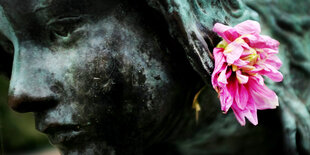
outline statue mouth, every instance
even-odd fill
[[[42,132],[48,135],[48,137],[51,143],[56,145],[59,144],[64,144],[68,142],[75,141],[74,139],[75,139],[79,137],[84,133],[86,132],[80,125],[72,124],[64,124],[52,123],[54,124],[50,124],[45,128],[40,132]]]

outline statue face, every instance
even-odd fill
[[[37,129],[48,135],[51,142],[56,145],[65,153],[112,152],[119,148],[135,149],[134,145],[141,145],[143,139],[153,132],[166,115],[173,103],[184,102],[186,96],[183,90],[179,88],[186,79],[179,76],[178,69],[160,43],[158,37],[139,14],[133,9],[116,0],[95,0],[91,1],[77,0],[73,1],[69,0],[0,0],[5,18],[0,18],[3,24],[7,18],[8,25],[1,26],[0,32],[11,42],[14,49],[14,61],[9,93],[9,104],[14,110],[22,112],[34,112]]]

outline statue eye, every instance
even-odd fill
[[[50,20],[47,24],[48,29],[52,32],[51,33],[57,37],[69,37],[72,32],[79,26],[82,20],[82,17],[78,16],[79,17],[67,17],[59,18],[52,20]]]

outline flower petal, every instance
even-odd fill
[[[233,104],[232,109],[234,113],[236,118],[241,125],[242,126],[244,126],[246,124],[245,119],[245,115],[244,117],[243,111],[234,105]]]
[[[247,65],[249,62],[250,61],[245,61],[241,59],[239,59],[237,60],[232,64],[237,66],[239,67],[242,67]]]
[[[256,69],[254,66],[246,65],[241,68],[243,72],[244,71],[248,73],[249,74],[253,74],[251,73],[255,74],[253,71],[252,73],[250,72]]]
[[[223,71],[222,70],[218,77],[218,82],[220,86],[224,86],[224,85],[228,84],[226,75],[227,67],[227,65]]]
[[[262,49],[265,53],[270,54],[278,54],[279,51],[277,50],[272,49],[268,48],[264,48]]]
[[[233,71],[229,68],[226,69],[229,71],[226,71],[226,79],[227,79],[231,76],[232,72]]]
[[[265,48],[269,48],[276,51],[278,50],[278,47],[280,43],[276,40],[273,39],[268,36],[262,35],[247,35],[243,37],[244,40],[249,43],[250,47],[255,48],[261,49]]]
[[[260,71],[259,73],[268,77],[272,80],[276,82],[279,82],[283,80],[283,76],[281,72],[280,72],[274,67],[268,64],[264,64],[265,67],[264,70]]]
[[[226,31],[230,29],[232,29],[232,27],[219,23],[216,23],[213,28],[214,33],[215,32],[222,37],[223,37],[222,34]]]
[[[269,48],[277,51],[280,44],[277,40],[271,38],[271,37],[264,35],[260,35],[260,37],[259,41],[263,43],[260,44],[263,45],[263,48]],[[258,48],[260,48],[259,46]]]
[[[224,25],[220,23],[216,23],[213,28],[213,31],[217,33],[220,36],[227,42],[229,43],[233,41],[241,35],[231,27],[229,26]]]
[[[248,103],[247,105],[245,114],[244,114],[247,119],[254,125],[257,125],[258,123],[257,112],[257,108],[255,103],[251,97],[252,96],[249,96]]]
[[[219,95],[220,97],[221,106],[221,110],[225,112],[226,113],[229,109],[233,103],[233,97],[231,93],[233,92],[229,91],[227,87],[223,87],[220,91]]]
[[[254,34],[258,35],[261,31],[260,24],[258,22],[251,20],[247,20],[239,24],[234,27],[238,33],[242,35],[247,34]]]
[[[238,84],[238,88],[239,89],[235,90],[235,97],[234,95],[235,102],[238,106],[240,109],[244,110],[247,105],[249,94],[248,96],[248,92],[247,90],[243,84]]]
[[[264,84],[264,85],[259,84],[259,82],[258,80],[254,78],[250,78],[248,84],[247,83],[247,88],[252,98],[255,103],[257,109],[261,110],[268,109],[273,109],[277,107],[278,105],[278,99],[277,95]]]
[[[235,41],[231,43],[225,48],[224,53],[225,57],[226,55],[226,61],[228,64],[232,64],[237,60],[239,59],[244,49],[243,48],[240,43],[239,43]]]
[[[251,78],[259,82],[258,83],[258,84],[263,85],[264,85],[264,79],[261,75],[257,75],[255,76],[251,76]]]
[[[225,59],[223,53],[223,48],[214,48],[213,53],[213,54],[215,61],[215,67],[211,77],[212,84],[214,88],[217,86],[218,73],[219,73],[223,70],[224,70],[226,66],[224,65]]]
[[[269,55],[265,61],[265,63],[270,65],[274,67],[274,68],[278,70],[282,65],[282,61],[275,55]]]
[[[223,39],[229,43],[232,42],[240,36],[242,36],[232,28],[233,29],[230,29],[226,31],[223,33],[224,35]]]
[[[245,109],[244,110],[240,109],[235,103],[232,107],[233,111],[236,117],[236,118],[241,125],[244,126],[246,124],[245,117],[254,125],[257,125],[258,124],[257,111],[256,106],[254,102],[249,102],[249,103]]]
[[[214,48],[213,50],[213,54],[215,62],[215,67],[213,72],[219,72],[219,71],[222,67],[223,63],[225,62],[225,58],[223,53],[224,49],[222,48]]]
[[[252,110],[246,109],[248,110],[245,110],[244,114],[247,119],[254,125],[257,125],[258,124],[257,111],[258,110]]]
[[[242,75],[241,71],[239,70],[237,70],[236,73],[236,77],[239,83],[242,84],[246,84],[248,81],[249,77],[245,75]]]

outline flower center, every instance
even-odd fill
[[[248,49],[247,49],[243,52],[243,56],[239,59],[246,61],[250,62],[249,63],[249,65],[253,66],[257,61],[257,60],[259,56],[256,51],[257,50],[255,50],[252,48]]]

